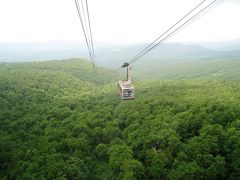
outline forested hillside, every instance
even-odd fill
[[[240,179],[240,81],[235,79],[231,80],[171,80],[139,81],[135,82],[136,92],[136,99],[129,101],[121,101],[117,94],[116,80],[118,79],[118,73],[102,68],[97,68],[97,81],[93,78],[92,65],[86,61],[73,59],[75,60],[56,61],[29,63],[0,64],[0,179],[115,179],[230,179]]]
[[[231,58],[227,57],[225,58],[220,58],[190,59],[186,58],[181,60],[177,59],[168,58],[161,60],[144,61],[135,64],[133,71],[136,78],[142,80],[157,80],[161,79],[162,80],[166,79],[173,80],[178,80],[201,79],[224,80],[240,80],[240,58]]]
[[[107,84],[111,82],[116,81],[118,78],[118,73],[101,67],[98,67],[98,68],[94,77],[94,70],[92,64],[85,60],[79,59],[69,59],[67,60],[60,60],[41,62],[16,63],[12,63],[8,64],[6,63],[0,64],[0,70],[11,75],[11,74],[18,73],[24,76],[26,76],[28,71],[28,73],[30,78],[32,77],[31,72],[35,73],[39,72],[38,76],[41,76],[42,71],[43,72],[47,74],[50,73],[56,73],[54,74],[60,73],[67,76],[77,78],[77,79],[85,82],[89,82],[97,84]]]

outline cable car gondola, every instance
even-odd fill
[[[125,62],[122,66],[124,69],[126,66],[127,70],[127,75],[126,80],[120,80],[118,83],[118,85],[120,97],[123,100],[127,100],[134,99],[134,88],[132,84],[130,70],[131,70],[130,65],[130,64]]]

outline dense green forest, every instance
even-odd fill
[[[119,77],[117,72],[98,67],[94,79],[92,65],[85,60],[70,59],[72,60],[26,63],[0,64],[0,179],[115,179],[227,179],[232,180],[240,178],[240,79],[235,78],[231,80],[217,79],[168,80],[142,81],[135,81],[136,99],[129,101],[123,101],[118,97],[116,83]]]

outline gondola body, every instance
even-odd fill
[[[134,99],[135,95],[134,94],[134,87],[131,80],[131,76],[130,71],[131,69],[128,63],[123,63],[125,64],[121,67],[126,67],[127,69],[127,76],[126,80],[120,80],[118,83],[119,94],[121,99],[123,100],[127,100]]]

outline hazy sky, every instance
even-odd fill
[[[88,0],[92,25],[93,38],[95,42],[129,43],[142,42],[151,42],[192,8],[203,0]],[[75,5],[73,0],[0,0],[0,42],[18,42],[62,40],[72,41],[83,41],[83,36]],[[225,2],[195,22],[172,38],[170,41],[175,42],[223,41],[227,40],[240,39],[240,25],[239,21],[240,13],[240,0],[226,0]]]

